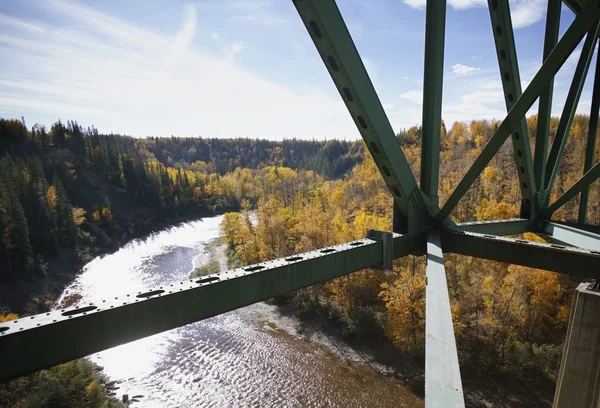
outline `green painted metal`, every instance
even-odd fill
[[[472,232],[497,235],[499,236],[508,235],[515,235],[533,231],[533,223],[530,219],[516,218],[517,219],[499,220],[478,222],[458,223],[453,229],[457,231]]]
[[[340,245],[229,271],[222,273],[154,289],[144,293],[135,293],[75,309],[55,311],[0,324],[0,381],[22,375],[81,357],[122,344],[201,320],[285,293],[322,282],[382,263],[383,259],[383,241],[364,239]],[[393,234],[393,250],[395,258],[408,254],[409,240],[405,235]]]
[[[588,32],[574,75],[560,119],[556,133],[548,158],[546,166],[546,183],[545,188],[548,192],[552,191],[555,179],[558,173],[564,150],[570,130],[573,117],[574,117],[587,74],[597,40],[600,33],[600,25],[596,25]],[[549,198],[549,193],[545,201],[547,202]]]
[[[346,26],[334,0],[295,0],[294,4],[355,123],[397,204],[399,215],[405,218],[404,222],[411,234],[424,229],[426,219],[430,212],[435,210],[430,201],[419,189],[411,170],[383,108]],[[408,217],[410,207],[416,209],[417,217]]]
[[[596,225],[584,224],[568,222],[558,221],[551,221],[555,224],[558,224],[567,226],[578,229],[578,230],[591,232],[595,234],[600,235],[600,225]]]
[[[439,202],[438,196],[440,153],[440,143],[443,81],[446,4],[445,0],[428,1],[426,7],[426,25],[424,71],[422,132],[421,163],[420,181],[421,189],[431,200],[431,205],[438,206]]]
[[[444,251],[496,261],[557,272],[573,276],[600,279],[600,252],[593,251],[556,244],[549,244],[469,232],[459,232],[446,230],[440,232]]]
[[[488,4],[501,79],[507,111],[508,113],[522,93],[520,75],[508,0],[488,0]],[[518,175],[522,199],[520,209],[520,217],[529,219],[532,215],[534,193],[536,189],[526,120],[523,115],[517,126],[513,128],[512,136],[513,152]]]
[[[577,14],[580,13],[583,7],[583,0],[563,0],[563,1],[573,12]]]
[[[425,408],[450,407],[465,407],[459,364],[454,333],[441,244],[438,231],[433,231],[428,234],[427,243],[426,291],[425,354]]]
[[[594,165],[588,172],[575,183],[554,202],[547,209],[543,210],[541,215],[546,218],[550,218],[553,213],[578,194],[600,177],[600,162]]]
[[[600,14],[600,10],[593,1],[585,6],[584,12],[580,13],[572,23],[523,93],[485,147],[454,190],[435,218],[439,221],[444,221],[449,215],[498,150],[503,144],[508,136],[519,124],[521,120],[541,93],[548,85],[550,81],[591,27],[596,25]]]
[[[537,133],[535,143],[534,169],[536,186],[537,190],[543,190],[545,183],[545,174],[548,149],[548,143],[552,104],[553,95],[554,79],[552,78],[549,84],[540,95],[538,110]],[[543,54],[543,60],[547,59],[558,41],[558,36],[560,21],[560,15],[562,2],[559,0],[549,0],[548,3]],[[545,199],[545,195],[536,191],[536,199],[534,204],[538,210],[544,206]]]
[[[592,232],[581,230],[571,226],[550,222],[541,221],[540,233],[541,232],[550,236],[554,239],[572,246],[599,252],[600,254],[600,235]]]
[[[592,97],[588,132],[584,162],[584,174],[591,169],[594,162],[598,123],[600,104],[600,46],[596,59],[596,66],[593,92]],[[589,187],[585,187],[581,192],[578,218],[578,222],[582,224],[586,222],[589,197]]]

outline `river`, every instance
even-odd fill
[[[389,374],[391,369],[368,361],[349,346],[322,333],[304,334],[297,319],[279,313],[276,306],[259,303],[247,307],[92,355],[88,358],[104,368],[104,372],[118,383],[117,395],[142,396],[132,407],[191,407],[204,406],[227,407],[299,407],[318,406],[363,407],[388,406],[422,407],[424,401],[413,394],[410,388]],[[127,244],[114,253],[95,258],[84,267],[81,274],[64,292],[61,299],[72,294],[82,295],[81,303],[97,302],[108,296],[145,290],[187,278],[192,270],[206,263],[215,253],[207,250],[218,236],[222,215],[180,224]],[[217,255],[223,265],[222,254]]]

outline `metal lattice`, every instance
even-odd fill
[[[600,0],[563,0],[577,17],[558,40],[561,0],[548,0],[544,49],[544,62],[526,89],[522,91],[508,0],[488,0],[488,6],[508,114],[441,208],[438,200],[442,95],[446,9],[446,0],[428,0],[426,8],[426,23],[421,164],[421,184],[417,184],[351,37],[334,0],[293,0],[296,8],[382,176],[394,199],[394,235],[381,240],[376,233],[365,239],[232,270],[200,279],[177,283],[143,293],[136,293],[69,310],[60,310],[0,324],[0,379],[5,380],[216,315],[284,293],[351,273],[369,267],[389,265],[390,261],[410,254],[427,256],[425,406],[464,406],[464,402],[444,268],[443,251],[549,270],[581,277],[600,278],[600,227],[585,224],[591,183],[600,178],[600,163],[593,164],[600,102],[600,57],[597,61],[583,176],[552,204],[550,198],[569,132],[600,31]],[[456,224],[448,216],[510,135],[512,142],[522,199],[519,219]],[[554,76],[584,37],[584,43],[549,156],[547,151]],[[578,224],[552,222],[552,214],[569,200],[581,193]],[[539,109],[534,160],[530,150],[525,114],[539,98]],[[505,236],[537,231],[551,236],[553,243],[543,244]]]

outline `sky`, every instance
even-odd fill
[[[38,123],[49,126],[58,119],[75,121],[84,126],[94,125],[101,131],[137,136],[175,136],[324,139],[355,139],[360,137],[291,0],[201,0],[196,2],[147,0],[0,0],[0,118],[25,118],[28,126]],[[338,5],[394,130],[421,124],[425,13],[425,0],[338,0]],[[476,119],[503,119],[506,113],[486,0],[448,0],[444,65],[443,118],[449,130],[452,122]],[[510,5],[523,88],[541,66],[547,1],[538,0],[511,0]],[[556,78],[552,114],[560,115],[577,61],[577,54],[568,59]],[[577,111],[589,114],[595,57]],[[574,19],[572,11],[562,6],[560,35]]]

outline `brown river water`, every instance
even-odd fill
[[[323,333],[304,334],[297,319],[279,313],[276,306],[260,303],[95,354],[89,358],[103,367],[105,373],[118,382],[117,395],[139,396],[131,407],[421,407],[425,404],[407,385],[394,377],[392,368],[375,363],[340,340],[331,338]],[[113,254],[98,257],[85,266],[81,275],[63,292],[63,297],[75,293],[82,295],[81,304],[100,300],[109,296],[149,289],[185,279],[194,268],[202,265],[215,256],[224,264],[223,256],[218,248],[211,254],[206,248],[218,237],[221,215],[181,224],[156,233],[143,240],[132,241]]]

